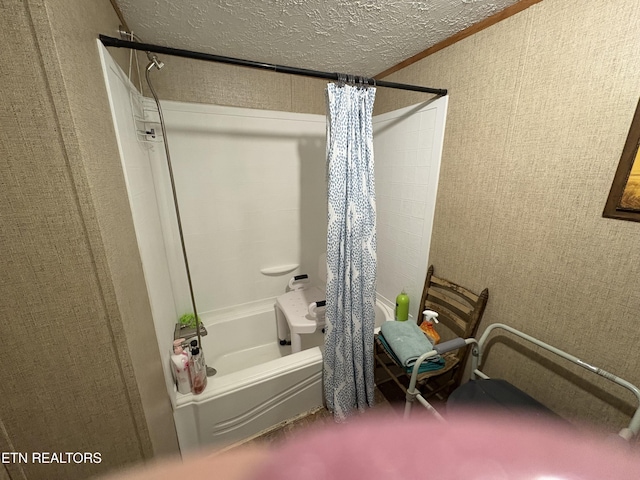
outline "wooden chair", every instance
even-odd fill
[[[434,275],[434,268],[432,264],[428,270],[420,303],[418,325],[423,321],[422,312],[427,309],[435,311],[439,314],[436,329],[441,336],[443,341],[456,336],[463,338],[475,336],[488,299],[488,292],[486,288],[478,295],[463,287],[447,280]],[[464,366],[469,354],[469,347],[457,351],[444,354],[445,365],[442,369],[423,373],[418,375],[418,384],[425,398],[437,394],[448,393],[459,386],[464,372]],[[397,364],[386,352],[376,335],[375,360],[387,373],[394,382],[406,393],[406,387],[398,378],[410,376],[402,366]]]

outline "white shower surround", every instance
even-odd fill
[[[323,189],[325,144],[325,118],[321,115],[299,114],[167,101],[162,101],[163,109],[191,274],[198,311],[208,312],[277,296],[282,293],[290,277],[302,271],[316,280],[318,258],[324,250],[326,234],[326,195]],[[173,201],[163,146],[159,143],[149,150],[165,237],[174,295],[179,314],[192,311],[175,218]],[[301,265],[283,275],[265,275],[262,271],[294,265]],[[148,110],[153,112],[155,104],[146,98]]]
[[[427,270],[441,159],[448,102],[448,95],[431,101],[375,116],[373,120],[376,180],[378,268],[377,273],[377,293],[395,304],[395,297],[404,289],[410,298],[410,316],[415,319],[420,313],[418,307]]]
[[[274,297],[282,293],[290,275],[303,271],[310,273],[315,282],[324,283],[318,276],[318,258],[326,247],[325,116],[162,101],[197,305],[203,317],[218,318],[225,313],[242,319],[273,304]],[[447,103],[446,98],[374,117],[374,132],[378,221],[378,299],[389,307],[401,287],[407,288],[415,310],[426,270]],[[180,314],[191,310],[168,175],[161,139],[141,136],[136,130],[153,128],[160,133],[154,102],[141,98],[103,46],[98,45],[104,62],[122,162],[169,395],[173,405],[177,409],[177,396],[168,365],[174,325]],[[301,265],[284,275],[264,275],[263,270],[284,265]]]
[[[325,280],[318,277],[317,263],[326,243],[325,116],[300,114],[178,102],[162,101],[172,159],[193,283],[199,311],[208,312],[243,304],[249,305],[281,294],[288,278],[297,273],[309,273],[316,284]],[[378,291],[391,305],[403,287],[411,298],[411,315],[415,318],[426,271],[436,197],[448,96],[373,117],[378,228]],[[191,309],[163,148],[153,148],[150,153],[164,232],[178,315]],[[265,275],[260,270],[297,263],[300,267],[283,276]],[[150,112],[155,106],[150,99],[144,99]]]

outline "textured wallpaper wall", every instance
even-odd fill
[[[141,405],[137,405],[135,396],[130,406],[139,432],[147,432],[155,455],[177,452],[177,436],[173,436],[174,428],[171,405],[166,389],[145,282],[112,121],[96,41],[99,33],[117,31],[119,22],[109,1],[94,2],[59,0],[47,0],[45,4],[55,50],[44,57],[46,66],[48,57],[56,58],[60,65],[54,71],[60,74],[58,88],[66,90],[66,95],[54,93],[54,101],[58,110],[64,112],[68,107],[70,117],[63,116],[63,133],[71,166],[80,170],[74,176],[83,210],[87,232],[92,248],[96,270],[100,280],[108,317],[111,321],[115,347],[120,357],[129,356],[130,360],[122,365],[122,376],[129,390],[139,393]],[[128,65],[128,51],[122,50],[114,52],[120,64]],[[53,69],[48,68],[49,81],[53,83]],[[74,126],[76,135],[65,135]],[[143,445],[148,440],[142,437]]]
[[[547,0],[390,76],[387,80],[449,88],[450,98],[430,258],[436,273],[474,289],[489,288],[490,297],[481,330],[494,321],[510,324],[640,385],[638,312],[640,308],[640,224],[601,218],[603,209],[640,92],[640,69],[638,23],[640,4],[634,0],[597,1]],[[569,367],[556,368],[543,356],[502,341],[494,343],[488,362],[489,372],[509,379],[566,417],[621,428],[629,419],[634,397]],[[380,89],[377,101],[378,111],[386,111],[417,102],[421,96]]]
[[[325,114],[325,94],[326,80],[295,76],[235,66],[168,56],[159,56],[165,64],[164,68],[153,76],[153,83],[160,99],[221,105],[301,113]],[[141,66],[146,65],[144,56],[140,56]],[[145,96],[151,96],[144,82]]]
[[[2,268],[0,304],[2,347],[0,358],[5,367],[0,374],[0,420],[2,424],[0,450],[27,452],[101,452],[101,464],[6,464],[11,478],[82,478],[178,449],[168,400],[158,396],[158,392],[166,394],[159,365],[149,307],[106,98],[95,41],[97,34],[117,28],[117,18],[108,2],[29,1],[0,3],[0,28],[3,38],[0,61],[6,73],[0,79],[0,201]]]

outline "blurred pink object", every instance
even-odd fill
[[[475,413],[458,414],[445,423],[423,418],[406,422],[397,417],[370,415],[343,425],[334,425],[307,431],[276,448],[266,462],[257,468],[252,478],[264,480],[376,479],[499,480],[563,480],[640,479],[640,458],[631,454],[634,447],[624,442],[609,442],[599,435],[586,435],[564,425],[527,418],[502,417],[483,411]]]

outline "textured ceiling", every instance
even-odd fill
[[[393,0],[199,0],[185,2],[178,0],[116,0],[130,28],[145,42],[269,63],[334,72],[371,76],[385,70],[518,1],[516,0],[427,0],[423,1]]]

